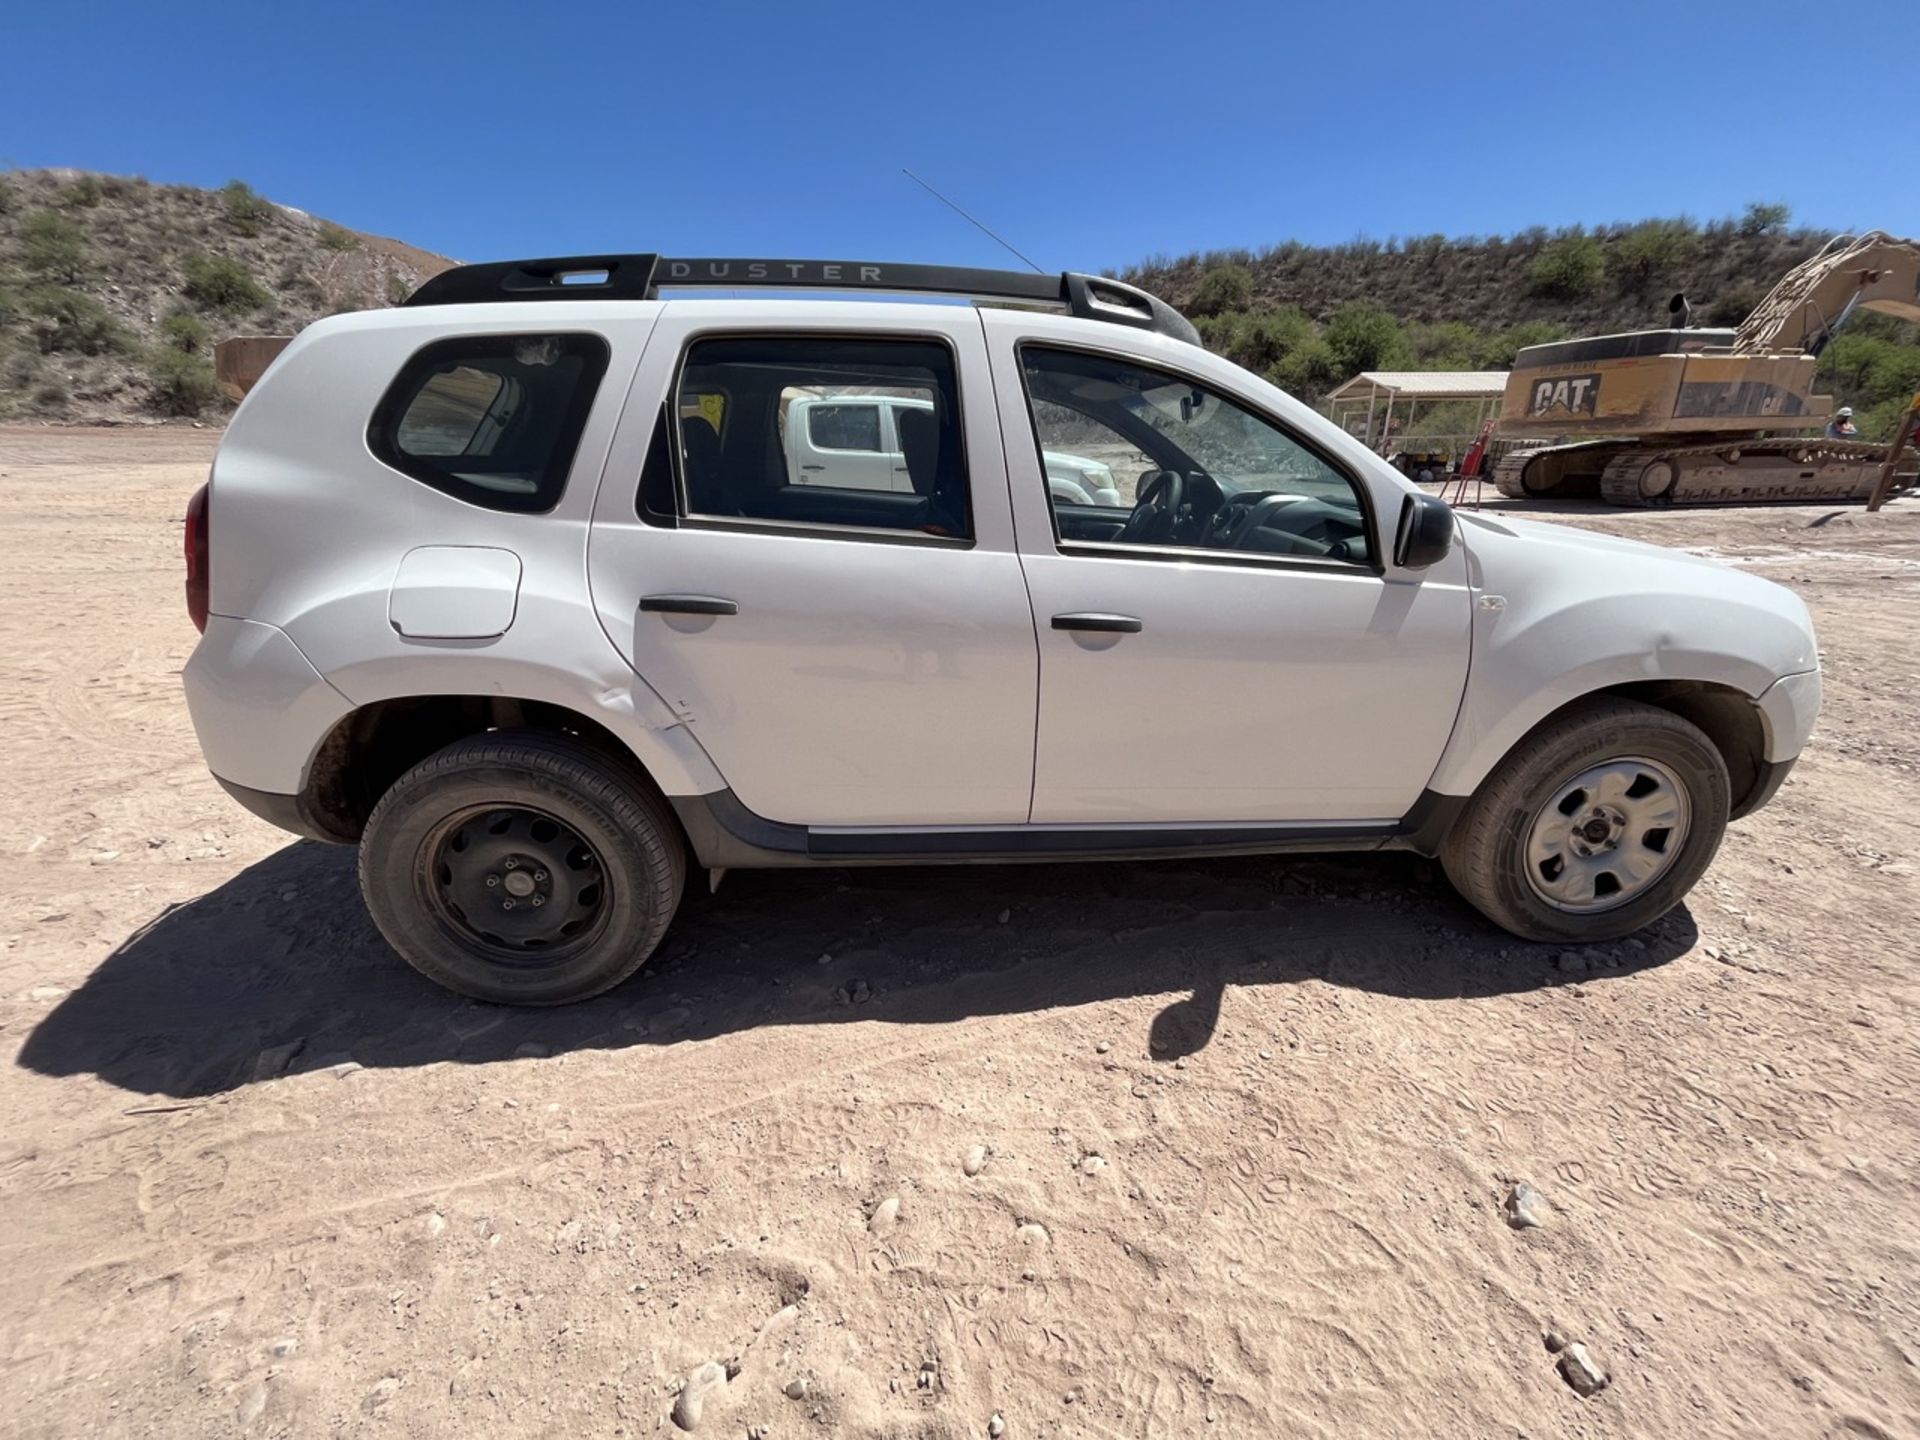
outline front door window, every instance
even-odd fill
[[[1107,356],[1027,344],[1019,351],[1033,422],[1049,481],[1056,538],[1064,544],[1079,542],[1366,564],[1371,562],[1366,511],[1356,482],[1328,458],[1257,413],[1190,379]],[[1099,503],[1079,503],[1055,475],[1069,461],[1103,466],[1114,482]]]

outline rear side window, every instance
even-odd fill
[[[598,336],[581,334],[519,334],[454,338],[426,346],[409,360],[378,405],[368,430],[369,448],[385,464],[458,499],[497,510],[544,513],[559,501],[589,410],[610,357],[606,342]]]
[[[866,534],[871,538],[925,537],[936,542],[966,542],[971,536],[968,476],[953,355],[945,344],[926,339],[743,335],[699,338],[691,342],[683,364],[676,403],[680,517],[706,524]]]

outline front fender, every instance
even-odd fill
[[[1472,659],[1461,713],[1429,787],[1445,795],[1470,795],[1519,740],[1553,712],[1586,695],[1639,681],[1690,681],[1725,687],[1758,701],[1784,676],[1818,670],[1817,646],[1804,604],[1788,589],[1701,558],[1561,527],[1463,516],[1462,533],[1469,549],[1469,581],[1475,597]],[[1795,717],[1790,738],[1767,712],[1769,760],[1790,758],[1804,741],[1812,712]]]

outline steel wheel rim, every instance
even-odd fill
[[[428,862],[419,878],[428,907],[443,928],[494,963],[520,967],[545,967],[570,958],[592,942],[605,927],[611,908],[607,870],[597,850],[567,821],[531,806],[472,806],[446,819],[429,835],[421,848]]]
[[[1688,792],[1669,765],[1643,757],[1623,757],[1589,767],[1559,785],[1550,799],[1536,812],[1526,838],[1526,873],[1533,892],[1548,905],[1569,913],[1597,913],[1617,908],[1640,896],[1672,867],[1685,843],[1690,828],[1691,808]]]

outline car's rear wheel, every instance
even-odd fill
[[[685,844],[666,808],[638,777],[568,737],[526,732],[497,732],[458,741],[407,771],[383,796],[367,823],[360,850],[361,885],[375,922],[394,949],[424,975],[462,994],[503,1003],[550,1005],[585,998],[615,986],[638,969],[660,942],[685,886]]]
[[[1577,706],[1551,719],[1523,740],[1474,796],[1442,848],[1442,864],[1457,890],[1495,923],[1525,939],[1574,943],[1620,938],[1655,920],[1679,903],[1711,862],[1721,840],[1730,810],[1730,784],[1723,758],[1706,734],[1678,715],[1642,703],[1607,698]]]

